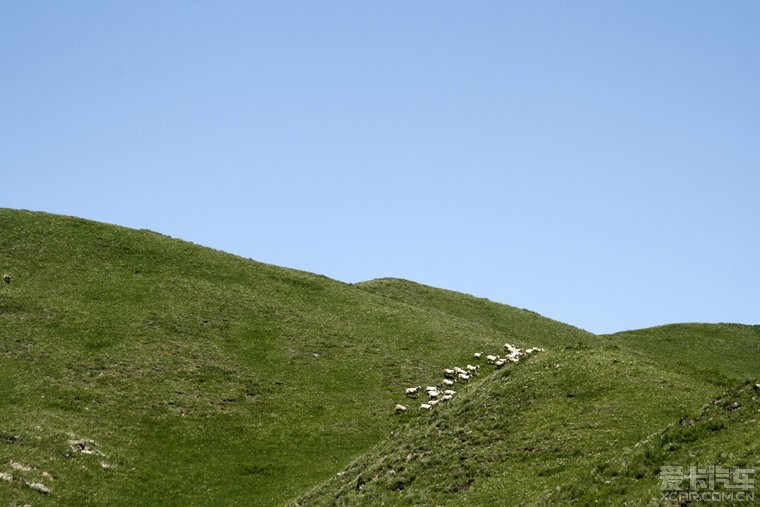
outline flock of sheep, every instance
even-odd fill
[[[422,402],[417,410],[430,410],[437,404],[452,399],[456,392],[453,388],[456,382],[464,381],[469,383],[470,378],[478,374],[480,365],[467,364],[465,368],[456,367],[444,369],[442,382],[437,385],[425,387],[424,391],[427,395],[427,402]],[[524,356],[539,352],[544,352],[544,348],[534,347],[524,350],[506,342],[504,348],[507,353],[506,357],[490,354],[485,357],[488,364],[492,364],[498,369],[509,363],[516,363]],[[422,390],[422,386],[405,388],[405,396],[415,399]],[[397,413],[405,413],[409,407],[403,404],[396,404],[393,410]],[[477,352],[473,354],[474,360],[480,361],[482,357],[482,352]],[[441,387],[445,388],[442,392]]]

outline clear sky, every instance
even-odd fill
[[[400,277],[525,308],[600,334],[681,321],[760,323],[760,1],[620,1],[394,0],[372,1],[130,1],[126,2],[17,0],[0,3],[0,163],[3,191],[0,206],[58,213],[155,231],[264,262],[310,271],[351,283],[379,277]]]

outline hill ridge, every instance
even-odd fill
[[[0,498],[7,504],[78,503],[152,505],[157,503],[282,505],[314,488],[341,501],[368,502],[378,483],[369,480],[361,495],[335,496],[335,474],[387,444],[390,432],[437,432],[426,424],[443,422],[454,432],[458,421],[444,416],[464,408],[497,426],[483,426],[493,434],[504,417],[535,450],[515,453],[507,447],[459,448],[472,460],[490,464],[480,472],[468,469],[450,492],[434,467],[398,491],[429,502],[487,504],[504,491],[502,457],[523,474],[522,501],[535,503],[553,486],[573,483],[573,477],[536,464],[535,458],[578,460],[589,442],[623,443],[657,431],[665,422],[689,413],[739,381],[756,377],[760,326],[702,325],[630,332],[599,336],[526,310],[447,290],[395,278],[348,284],[316,274],[263,263],[152,232],[47,213],[0,209],[0,268],[13,279],[0,285],[0,468]],[[499,351],[505,342],[546,348],[547,353],[472,383],[460,401],[432,414],[393,415],[405,387],[437,381],[445,367],[463,362],[476,350]],[[579,471],[610,462],[601,450],[572,470]],[[425,477],[444,486],[432,493],[424,488]],[[550,432],[572,446],[558,446],[541,432]],[[647,385],[657,397],[650,401],[636,389]],[[685,344],[692,348],[690,362],[680,357]],[[566,405],[574,410],[563,416],[552,408]],[[599,411],[611,399],[615,410]],[[424,439],[404,443],[424,448]],[[30,487],[42,483],[48,493]]]

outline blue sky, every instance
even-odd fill
[[[760,3],[753,1],[390,1],[54,2],[40,1],[3,2],[0,6],[0,157],[4,191],[0,206],[65,214],[159,232],[268,263],[315,272],[347,282],[393,276],[489,298],[601,333],[683,321],[760,323]]]

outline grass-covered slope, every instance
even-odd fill
[[[570,325],[544,318],[529,310],[512,307],[452,291],[430,287],[399,279],[379,279],[357,284],[358,287],[389,300],[402,303],[409,308],[421,309],[433,315],[444,316],[467,322],[472,326],[479,328],[481,336],[494,336],[494,330],[500,341],[487,341],[481,343],[485,347],[501,350],[505,342],[542,344],[550,347],[556,345],[564,346],[571,343],[596,344],[600,343],[600,339],[596,336]]]
[[[557,343],[554,347],[525,361],[491,373],[461,390],[453,401],[429,413],[401,414],[397,431],[327,482],[292,502],[298,505],[413,505],[620,504],[643,504],[660,501],[658,476],[661,466],[688,466],[757,467],[760,448],[758,389],[754,385],[760,377],[759,326],[688,324],[612,335],[574,345]]]
[[[732,324],[674,324],[645,329],[618,333],[607,337],[615,343],[644,352],[661,364],[663,368],[674,370],[693,377],[698,380],[710,382],[728,387],[734,385],[736,381],[756,376],[760,365],[760,325],[751,326]]]
[[[659,477],[663,466],[681,467],[683,475],[688,475],[692,466],[709,481],[709,466],[725,470],[723,477],[733,481],[733,470],[757,470],[760,466],[760,385],[746,380],[723,392],[697,410],[680,418],[609,460],[598,464],[588,473],[578,475],[561,489],[551,492],[546,503],[570,503],[591,504],[600,499],[639,505],[650,503],[678,504],[679,493],[660,490],[663,482]],[[699,484],[695,492],[709,494],[708,503],[724,505],[757,505],[759,498],[750,501],[756,492],[754,486],[745,491],[727,487],[717,481],[713,493]],[[685,491],[689,490],[691,478],[684,478],[680,484],[673,484],[681,492],[680,499],[688,498]],[[750,473],[749,478],[756,481],[756,475]],[[737,502],[716,500],[732,498]]]
[[[381,280],[353,286],[320,276],[259,263],[153,233],[54,215],[4,209],[0,211],[0,271],[11,276],[10,283],[0,282],[0,504],[199,505],[278,505],[334,475],[389,434],[403,428],[391,411],[406,386],[436,382],[443,367],[460,363],[475,350],[494,350],[506,341],[557,348],[565,344],[597,347],[598,337],[525,311],[464,295],[397,280]]]

